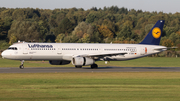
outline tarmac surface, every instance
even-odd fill
[[[14,68],[0,68],[0,73],[57,73],[62,72],[60,73],[73,72],[180,72],[180,67],[100,67],[97,69],[92,69],[88,67],[81,68],[69,67],[48,67],[44,68],[42,67],[34,68],[36,67],[30,68],[26,68],[22,69],[16,68],[12,67]]]

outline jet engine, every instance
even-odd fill
[[[59,60],[51,60],[48,62],[52,65],[65,65],[70,63],[72,61]]]
[[[90,58],[84,57],[74,57],[72,60],[72,64],[76,66],[85,66],[94,64],[94,60]]]

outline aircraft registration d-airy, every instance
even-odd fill
[[[71,63],[77,68],[82,68],[82,66],[84,66],[91,65],[91,69],[98,68],[98,65],[94,63],[96,62],[94,61],[118,61],[135,59],[162,52],[163,51],[167,50],[167,47],[159,45],[163,28],[164,24],[164,20],[159,20],[154,26],[141,43],[137,44],[100,44],[80,43],[29,43],[23,42],[15,43],[12,45],[6,50],[1,53],[2,57],[7,59],[20,60],[21,62],[20,69],[24,68],[23,64],[25,59],[26,60],[48,60],[51,65],[65,65]]]

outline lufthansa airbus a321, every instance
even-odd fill
[[[163,51],[167,50],[167,47],[159,45],[163,28],[164,24],[164,20],[159,20],[154,26],[141,43],[137,44],[99,44],[79,43],[29,43],[23,42],[15,43],[12,45],[6,50],[1,53],[2,57],[7,59],[20,60],[21,62],[20,69],[24,68],[23,64],[25,59],[26,60],[48,60],[50,64],[55,65],[65,65],[71,63],[77,68],[82,68],[82,66],[85,66],[90,65],[92,69],[97,68],[98,68],[98,65],[94,63],[97,61],[118,61],[129,60],[139,58],[150,55],[159,53]]]

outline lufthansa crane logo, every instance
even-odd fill
[[[157,27],[156,27],[152,30],[152,34],[154,38],[158,39],[161,35],[161,29]]]

